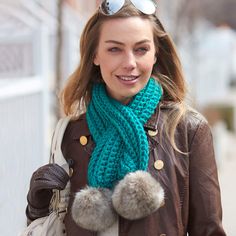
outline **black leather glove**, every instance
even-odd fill
[[[49,206],[53,193],[53,189],[61,190],[65,188],[67,183],[69,179],[69,176],[64,169],[57,164],[48,164],[41,167],[36,171],[32,175],[30,183],[30,188],[27,195],[28,207],[27,205],[26,214],[28,219],[33,220],[45,216],[49,214]]]

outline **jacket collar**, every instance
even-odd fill
[[[158,127],[160,122],[160,118],[161,110],[162,109],[169,107],[171,104],[168,102],[160,101],[160,103],[159,104],[155,110],[154,114],[152,115],[144,126],[145,130],[147,131],[149,130],[154,131],[158,131]],[[86,115],[84,112],[75,122],[79,124],[75,126],[77,127],[74,129],[73,130],[72,136],[74,140],[78,140],[82,134],[85,136],[91,136],[91,134],[89,130],[88,125],[86,121]],[[156,136],[152,137],[150,137],[156,139]]]
[[[154,114],[152,115],[144,126],[145,129],[148,130],[156,131],[157,130],[158,122],[160,115],[160,106],[162,105],[159,105],[155,110]]]
[[[160,122],[161,110],[163,109],[167,109],[171,107],[175,103],[168,101],[160,101],[160,102],[156,109],[155,110],[154,114],[152,115],[144,126],[145,129],[148,130],[156,131],[158,128]]]
[[[72,137],[75,141],[76,140],[80,139],[81,135],[88,137],[91,136],[90,129],[89,131],[88,125],[86,119],[86,113],[82,113],[84,114],[80,115],[78,119],[74,121],[76,124],[74,129],[72,129]]]

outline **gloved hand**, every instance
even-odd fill
[[[26,214],[28,219],[32,220],[48,215],[49,211],[49,206],[53,193],[53,189],[61,190],[65,188],[67,183],[69,179],[69,176],[64,169],[57,164],[48,164],[41,167],[34,172],[31,178],[30,184],[30,188],[27,195],[28,207],[27,205]]]

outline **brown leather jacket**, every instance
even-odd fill
[[[188,232],[188,236],[226,236],[221,224],[222,212],[219,185],[210,129],[205,119],[199,113],[188,111],[185,119],[177,127],[175,139],[178,148],[182,151],[190,154],[187,155],[176,152],[171,145],[164,133],[149,131],[160,131],[165,117],[172,110],[171,105],[164,105],[162,102],[156,110],[155,114],[150,119],[145,126],[149,140],[150,152],[149,167],[148,171],[158,180],[164,189],[165,193],[165,204],[153,214],[143,219],[132,221],[119,217],[119,236],[186,236]],[[87,184],[87,168],[90,156],[94,146],[86,121],[85,115],[82,115],[79,119],[70,123],[67,128],[62,143],[62,151],[66,159],[72,159],[74,162],[74,171],[71,181],[71,196],[69,206],[69,210],[65,218],[66,231],[68,236],[97,236],[96,232],[88,231],[77,226],[71,217],[70,208],[73,201],[73,195]],[[83,146],[80,141],[80,136],[86,136],[89,142]],[[164,166],[161,165],[156,169],[153,164],[158,160],[163,161]]]

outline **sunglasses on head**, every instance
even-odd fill
[[[99,8],[102,14],[103,13],[105,15],[113,15],[120,11],[124,5],[126,1],[127,0],[104,0],[101,4]],[[147,15],[151,15],[155,13],[156,11],[156,4],[151,0],[129,0],[135,7],[137,9],[143,13]]]

